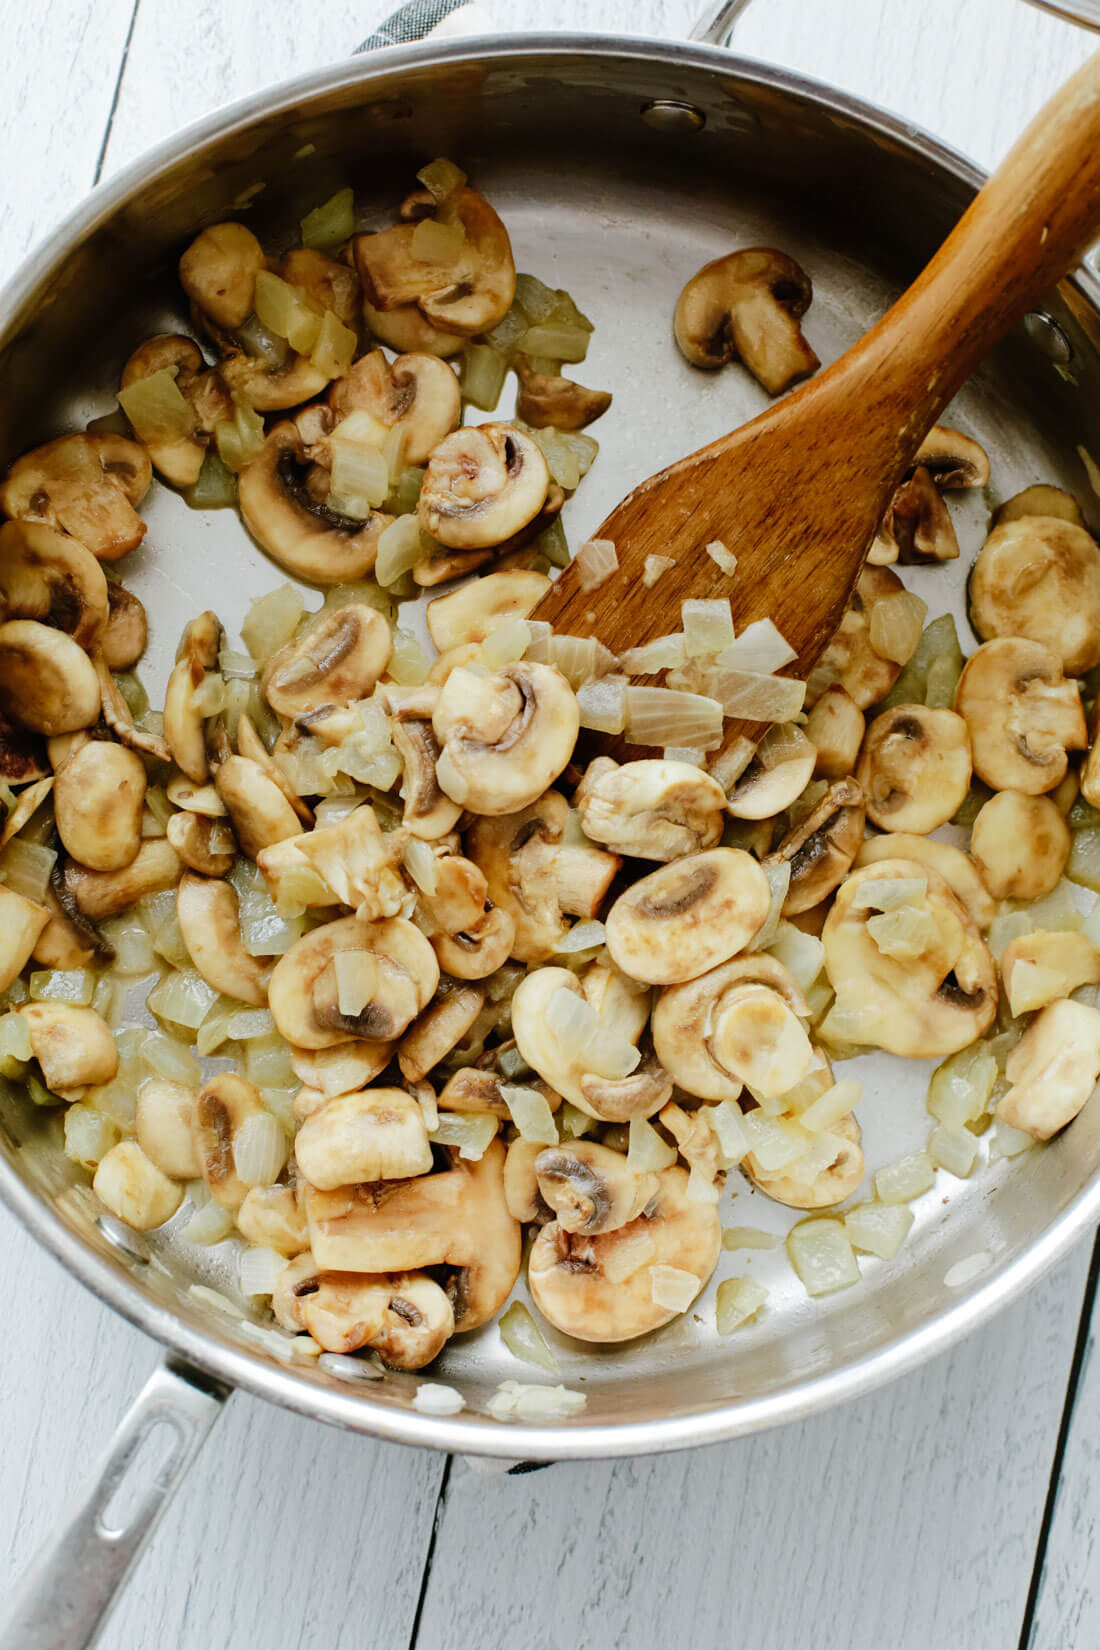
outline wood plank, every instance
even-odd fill
[[[1032,1294],[945,1357],[861,1401],[818,1418],[733,1444],[671,1457],[562,1467],[520,1478],[486,1478],[458,1466],[447,1488],[417,1642],[418,1650],[466,1650],[473,1621],[480,1650],[502,1650],[516,1642],[622,1650],[638,1645],[691,1642],[694,1650],[725,1650],[731,1642],[771,1650],[866,1650],[1015,1645],[1024,1605],[1088,1260],[1085,1244]],[[1086,1637],[1049,1640],[1061,1647],[1097,1642]],[[485,1554],[509,1554],[507,1564],[486,1563]]]

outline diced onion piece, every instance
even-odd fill
[[[995,1118],[991,1134],[989,1159],[991,1164],[1003,1157],[1009,1158],[1022,1154],[1036,1144],[1033,1136],[1010,1125],[1003,1118]]]
[[[685,639],[683,633],[675,632],[654,639],[648,643],[626,650],[620,657],[620,668],[629,676],[656,674],[660,670],[677,667],[685,662]]]
[[[849,1237],[842,1221],[826,1217],[803,1221],[792,1228],[787,1239],[787,1249],[794,1270],[810,1296],[819,1296],[851,1286],[859,1281],[860,1273]]]
[[[0,852],[0,880],[13,891],[38,905],[43,902],[50,880],[50,875],[57,858],[55,851],[15,835]]]
[[[675,565],[675,557],[651,554],[646,557],[643,569],[642,580],[644,586],[648,589],[652,588],[669,568]]]
[[[457,1147],[461,1158],[477,1161],[481,1158],[498,1131],[499,1119],[491,1113],[458,1113],[440,1112],[437,1128],[433,1134],[433,1142]]]
[[[870,917],[867,922],[867,930],[881,954],[899,960],[914,960],[926,954],[937,942],[939,931],[930,912],[920,907],[904,905]]]
[[[555,310],[558,294],[535,276],[519,272],[516,277],[515,290],[515,303],[522,308],[529,322],[546,320]]]
[[[436,202],[442,203],[466,184],[467,179],[466,174],[456,165],[447,158],[437,158],[420,170],[416,175],[418,180],[428,191]]]
[[[521,1301],[513,1301],[500,1320],[501,1337],[509,1351],[517,1358],[553,1374],[557,1373],[559,1366],[528,1308]]]
[[[529,623],[523,619],[510,619],[491,631],[480,645],[482,659],[491,671],[497,671],[506,665],[522,658],[526,652],[530,642],[531,634]]]
[[[639,1064],[642,1055],[636,1047],[603,1022],[589,1003],[574,991],[562,986],[552,994],[546,1012],[546,1026],[567,1058],[579,1060],[586,1071],[608,1080],[622,1079],[631,1074]]]
[[[265,1009],[250,1009],[245,1008],[237,1011],[227,1022],[228,1036],[235,1041],[246,1042],[269,1037],[274,1034],[274,1021],[269,1011]]]
[[[328,251],[349,239],[354,232],[354,201],[353,190],[348,186],[338,191],[326,201],[306,214],[300,224],[303,247]]]
[[[590,332],[580,327],[548,321],[529,328],[521,340],[520,349],[529,356],[548,358],[558,362],[580,363],[586,358]]]
[[[734,628],[729,598],[712,599],[685,599],[681,604],[681,611],[685,653],[688,658],[697,658],[715,655],[734,641]]]
[[[150,443],[169,443],[187,439],[193,434],[196,426],[195,415],[176,383],[177,368],[165,367],[118,391],[118,400],[140,441]]]
[[[768,914],[762,926],[754,937],[752,942],[753,950],[762,950],[772,945],[778,934],[782,909],[787,897],[792,873],[792,865],[790,860],[777,861],[766,861],[762,867],[771,892],[771,902]]]
[[[924,876],[916,877],[878,878],[865,881],[860,884],[851,903],[854,910],[872,909],[884,912],[917,904],[925,899],[927,894],[927,881]]]
[[[432,1415],[443,1416],[456,1414],[465,1408],[465,1398],[455,1389],[445,1384],[428,1382],[420,1384],[417,1388],[412,1401],[412,1406],[420,1412]],[[323,1356],[319,1362],[324,1364],[325,1360]]]
[[[716,1320],[718,1332],[723,1335],[731,1334],[739,1327],[756,1317],[768,1299],[768,1290],[755,1280],[745,1277],[735,1277],[721,1281],[716,1292]]]
[[[343,324],[332,310],[325,310],[319,334],[310,356],[311,363],[322,373],[332,379],[342,377],[351,365],[358,347],[358,338],[354,331]]]
[[[189,968],[191,959],[182,935],[176,910],[172,907],[153,936],[154,950],[169,963],[178,968]]]
[[[562,1386],[549,1386],[506,1381],[489,1399],[486,1408],[496,1420],[538,1421],[570,1416],[583,1409],[587,1401],[585,1394],[573,1391]]]
[[[929,1136],[927,1151],[933,1164],[944,1169],[959,1178],[966,1178],[972,1173],[979,1151],[978,1138],[965,1127],[959,1132],[950,1131],[941,1125],[932,1130]]]
[[[278,1121],[266,1111],[247,1116],[236,1130],[233,1145],[234,1165],[239,1178],[246,1186],[267,1186],[275,1183],[285,1164],[289,1149],[287,1138]]]
[[[797,658],[796,652],[769,618],[750,623],[736,640],[732,640],[715,659],[715,664],[720,667],[762,674],[773,674]]]
[[[565,955],[596,949],[603,945],[605,940],[605,928],[603,923],[593,919],[579,922],[573,925],[556,949],[556,954]]]
[[[575,690],[587,682],[607,675],[617,664],[615,657],[594,637],[582,638],[569,635],[556,635],[550,637],[547,647],[547,662],[554,666]]]
[[[254,660],[261,664],[290,639],[305,613],[305,604],[301,591],[288,582],[252,602],[241,628],[242,638]]]
[[[289,1046],[279,1034],[275,1033],[270,1038],[256,1038],[249,1041],[244,1050],[245,1066],[248,1077],[259,1090],[266,1091],[292,1086],[295,1082]]]
[[[701,748],[694,746],[666,746],[663,750],[663,758],[667,761],[677,761],[702,768],[706,768],[706,753]]]
[[[30,1021],[23,1015],[9,1011],[0,1017],[0,1060],[12,1060],[22,1063],[29,1062],[33,1057],[33,1049],[30,1034]]]
[[[187,1242],[202,1246],[211,1246],[225,1240],[235,1228],[232,1212],[211,1201],[194,1213],[179,1234]]]
[[[611,675],[583,683],[576,691],[581,727],[615,735],[623,732],[626,718],[625,679],[617,675]]]
[[[339,498],[341,512],[362,519],[368,518],[372,509],[383,504],[389,489],[389,474],[384,454],[372,448],[334,439],[330,443],[333,456],[329,499]],[[391,526],[396,527],[415,518],[401,517]]]
[[[597,1120],[586,1113],[565,1100],[556,1116],[561,1136],[564,1140],[581,1138],[593,1132],[597,1126]]]
[[[936,1069],[929,1083],[927,1102],[927,1110],[947,1131],[958,1132],[987,1112],[998,1074],[998,1062],[987,1045],[977,1043],[948,1057]]]
[[[1080,932],[1084,926],[1084,917],[1078,906],[1072,881],[1062,879],[1050,893],[1030,903],[1025,910],[1034,930]]]
[[[509,357],[489,344],[470,342],[464,348],[461,377],[461,389],[464,400],[480,410],[493,411],[499,402],[508,370]]]
[[[261,883],[250,888],[239,900],[239,923],[244,946],[249,955],[266,957],[284,955],[305,931],[304,920],[301,915],[289,916],[280,912]]]
[[[84,1104],[78,1103],[68,1107],[64,1119],[64,1152],[69,1159],[89,1169],[96,1167],[100,1161],[121,1139],[121,1130],[114,1120]]]
[[[287,340],[296,352],[308,354],[316,344],[322,321],[322,311],[308,301],[300,290],[269,271],[261,269],[256,276],[254,294],[254,312],[269,331]]]
[[[56,969],[33,971],[29,977],[29,996],[32,1001],[54,1001],[86,1006],[91,1003],[95,987],[95,975],[89,969],[64,970]]]
[[[716,1137],[726,1167],[739,1163],[750,1148],[750,1140],[745,1128],[743,1114],[734,1101],[724,1100],[703,1109],[709,1126]]]
[[[960,1287],[974,1280],[988,1270],[992,1263],[992,1255],[987,1251],[980,1251],[953,1265],[944,1276],[944,1284],[949,1287]]]
[[[599,587],[617,570],[619,564],[615,544],[612,540],[595,539],[587,541],[581,545],[575,558],[579,580],[582,590],[589,591]]]
[[[903,1205],[885,1205],[875,1202],[858,1205],[844,1215],[844,1225],[850,1242],[858,1249],[886,1260],[892,1259],[898,1252],[914,1221],[913,1212]]]
[[[248,1297],[270,1296],[287,1264],[286,1257],[271,1248],[250,1245],[241,1252],[238,1264],[238,1280],[241,1293]]]
[[[772,1172],[785,1168],[803,1155],[811,1143],[808,1135],[799,1125],[775,1116],[768,1116],[762,1107],[745,1115],[743,1121],[751,1153],[762,1170]]]
[[[788,971],[802,990],[806,991],[820,975],[825,963],[825,950],[823,942],[814,936],[804,932],[792,923],[781,921],[768,950]]]
[[[903,1204],[919,1196],[931,1188],[935,1180],[935,1171],[927,1152],[919,1151],[885,1166],[876,1172],[873,1178],[875,1195],[879,1202],[887,1204]]]
[[[917,646],[928,610],[926,602],[906,589],[880,599],[872,604],[869,620],[869,639],[872,649],[882,658],[904,666],[909,661]]]
[[[422,1115],[427,1132],[434,1134],[438,1128],[439,1120],[439,1112],[435,1094],[428,1083],[416,1084],[416,1100]]]
[[[341,1015],[352,1018],[359,1016],[376,991],[378,984],[378,964],[374,953],[366,951],[342,951],[335,954],[333,961],[337,990],[337,1003]]]
[[[217,671],[205,674],[201,683],[192,693],[190,699],[190,709],[204,718],[216,715],[223,711],[226,705],[225,681]]]
[[[708,543],[705,547],[706,553],[727,576],[732,576],[736,570],[737,564],[737,556],[728,549],[722,541],[715,540]]]
[[[169,974],[151,991],[146,999],[147,1007],[159,1018],[191,1030],[197,1030],[209,1009],[217,998],[217,993],[195,970],[179,969]]]
[[[722,1229],[722,1247],[728,1251],[743,1249],[769,1251],[779,1247],[783,1240],[780,1235],[759,1228],[738,1226]]]
[[[721,745],[723,725],[722,706],[712,698],[697,694],[650,686],[629,686],[625,689],[626,731],[631,743],[660,747],[676,743],[693,745],[708,751]]]
[[[792,722],[802,709],[806,691],[806,683],[794,679],[747,671],[715,667],[706,667],[702,673],[702,686],[717,699],[726,715],[743,719],[783,723]]]
[[[149,1032],[143,1027],[140,1051],[142,1062],[153,1075],[197,1086],[201,1080],[201,1068],[191,1048],[175,1039],[159,1032]]]
[[[393,650],[388,667],[388,675],[400,685],[420,685],[427,681],[430,671],[430,662],[416,637],[400,628],[393,631]]]
[[[655,1264],[648,1267],[651,1297],[655,1305],[683,1314],[690,1306],[701,1288],[701,1281],[695,1273],[666,1264]]]
[[[410,876],[422,893],[430,896],[436,892],[438,884],[438,862],[428,843],[416,838],[409,838],[405,845],[402,856],[404,865]]]
[[[663,1138],[648,1120],[636,1116],[629,1119],[627,1165],[632,1174],[640,1174],[651,1171],[658,1172],[673,1165],[677,1159],[676,1149]]]
[[[252,462],[262,449],[265,437],[263,420],[254,410],[243,403],[237,402],[234,419],[221,421],[216,425],[214,433],[219,457],[228,470],[235,474]]]
[[[461,256],[466,242],[465,231],[461,223],[443,223],[428,217],[419,221],[414,228],[411,243],[412,256],[416,260],[444,268],[451,268]]]
[[[861,1098],[862,1086],[859,1081],[848,1079],[835,1083],[799,1114],[799,1121],[804,1128],[812,1132],[827,1131],[850,1114]]]
[[[546,1144],[558,1144],[558,1133],[548,1101],[540,1091],[529,1087],[502,1084],[500,1090],[502,1098],[521,1137],[526,1140]]]
[[[878,1020],[875,1012],[867,1006],[854,1002],[843,1002],[836,1000],[819,1026],[819,1034],[822,1040],[834,1047],[846,1045],[859,1045],[873,1029]]]
[[[1038,1009],[1065,995],[1067,983],[1065,975],[1061,971],[1030,962],[1025,957],[1016,960],[1012,968],[1008,992],[1010,1012],[1015,1016]]]

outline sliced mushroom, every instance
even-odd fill
[[[1055,789],[1067,771],[1067,751],[1086,748],[1087,737],[1078,684],[1064,678],[1056,656],[1038,642],[1017,638],[1003,638],[984,643],[966,663],[956,690],[955,709],[965,718],[971,739],[974,771],[991,788],[1037,795]]]
[[[233,1072],[223,1071],[211,1078],[200,1091],[195,1108],[195,1128],[203,1177],[213,1198],[220,1206],[236,1211],[243,1203],[249,1189],[237,1174],[234,1153],[236,1137],[245,1119],[265,1113],[259,1093],[251,1083]]]
[[[426,619],[431,639],[441,654],[468,644],[478,644],[499,627],[512,620],[527,618],[550,586],[550,581],[545,574],[522,569],[513,569],[485,575],[445,597],[437,598],[427,604]]]
[[[897,488],[868,553],[868,564],[875,566],[888,565],[899,561],[903,564],[950,561],[959,558],[959,544],[951,517],[928,468],[919,465]]]
[[[636,1173],[628,1168],[625,1156],[595,1142],[580,1139],[567,1145],[546,1147],[540,1150],[535,1161],[538,1190],[560,1227],[569,1234],[591,1234],[615,1231],[640,1216],[661,1186],[655,1172]]]
[[[754,858],[739,850],[719,848],[684,857],[642,878],[616,900],[606,919],[606,943],[614,963],[630,977],[656,985],[693,979],[745,948],[766,920],[770,906],[770,891],[766,877]]]
[[[469,854],[486,878],[489,900],[513,921],[512,955],[522,962],[542,962],[556,954],[568,931],[565,914],[594,918],[621,864],[619,857],[595,848],[562,845],[569,816],[568,802],[559,792],[549,791],[519,812],[474,820],[465,837]],[[443,965],[454,972],[449,961]]]
[[[863,841],[865,806],[863,791],[855,781],[846,778],[831,787],[818,805],[781,842],[764,864],[791,864],[790,881],[782,909],[783,916],[791,916],[809,910],[827,898],[843,880]]]
[[[140,659],[145,649],[147,638],[147,620],[144,607],[138,598],[123,586],[110,581],[107,586],[108,604],[108,616],[104,627],[98,636],[97,646],[108,671],[115,672],[128,670]]]
[[[728,792],[727,809],[734,818],[752,820],[771,818],[796,800],[810,781],[817,759],[816,749],[800,729],[792,725],[777,725],[766,734],[740,777]]]
[[[705,369],[716,369],[733,360],[740,360],[770,395],[778,395],[796,381],[814,372],[821,363],[802,333],[799,323],[811,303],[813,288],[809,277],[791,257],[773,248],[755,247],[732,252],[703,266],[684,287],[677,302],[674,321],[676,341],[689,363]]]
[[[164,707],[164,731],[173,759],[184,774],[196,784],[204,784],[209,775],[205,736],[205,717],[202,711],[195,708],[194,695],[205,679],[206,672],[216,668],[222,632],[216,613],[207,610],[185,626],[174,667],[167,683]]]
[[[174,487],[191,487],[198,479],[211,437],[218,423],[233,419],[235,408],[228,391],[217,371],[207,368],[201,352],[191,339],[182,335],[160,335],[149,339],[132,354],[123,368],[120,387],[125,390],[159,372],[171,371],[176,385],[193,416],[193,429],[184,435],[162,440],[143,439],[143,444],[156,470]]]
[[[972,769],[968,725],[961,715],[947,709],[931,709],[919,704],[901,704],[881,713],[869,725],[855,776],[866,798],[867,814],[882,830],[924,835],[949,821],[958,810],[969,789]]]
[[[39,939],[49,920],[50,913],[45,907],[33,902],[4,884],[0,884],[0,991],[6,991],[20,974],[32,954]]]
[[[54,779],[48,776],[24,788],[17,796],[0,832],[0,849],[22,832],[53,791]],[[67,740],[82,741],[88,736],[83,734],[62,737]],[[50,747],[54,746],[59,741],[50,741]]]
[[[184,1083],[153,1077],[141,1084],[137,1096],[135,1128],[138,1142],[149,1159],[166,1175],[178,1180],[191,1180],[201,1175],[202,1169],[195,1124],[196,1091]]]
[[[514,952],[515,923],[509,912],[490,905],[476,927],[451,935],[437,932],[431,936],[431,941],[442,969],[456,978],[467,980],[478,980],[490,977]]]
[[[69,861],[64,870],[64,886],[79,911],[95,922],[127,910],[141,898],[176,886],[182,874],[181,862],[170,843],[164,838],[144,840],[135,857],[126,867],[116,871],[92,871]]]
[[[997,1115],[1012,1127],[1023,1130],[1039,1140],[1047,1140],[1075,1118],[1093,1094],[1100,1071],[1100,1013],[1095,1008],[1065,999],[1042,1009],[1008,1057],[1004,1074],[1011,1086],[997,1104]]]
[[[341,1094],[358,1091],[374,1080],[391,1061],[396,1044],[387,1042],[372,1043],[356,1039],[349,1039],[322,1049],[308,1050],[291,1046],[291,1067],[298,1079],[323,1101]]]
[[[117,682],[105,663],[102,653],[97,650],[94,657],[94,667],[100,691],[102,717],[108,728],[121,743],[128,748],[163,762],[171,761],[171,753],[166,740],[161,735],[136,727],[132,714]]]
[[[305,480],[307,457],[302,437],[293,423],[284,420],[270,429],[259,455],[238,474],[239,507],[246,526],[264,550],[295,576],[320,584],[338,584],[358,580],[374,568],[378,539],[392,518],[377,512],[365,522],[339,514],[312,497]]]
[[[273,1185],[251,1188],[236,1213],[236,1223],[239,1231],[250,1243],[270,1248],[292,1260],[308,1249],[308,1228],[294,1188],[290,1186]]]
[[[621,854],[664,862],[716,846],[722,836],[726,800],[725,793],[717,781],[692,763],[651,759],[629,762],[620,767],[604,757],[591,765],[574,799],[584,834]]]
[[[516,403],[516,415],[526,424],[535,428],[553,428],[563,431],[576,431],[582,429],[602,416],[610,407],[613,398],[610,393],[593,391],[561,375],[538,371],[526,355],[518,353],[511,362],[520,382]]]
[[[92,1008],[57,1002],[30,1002],[17,1010],[27,1022],[33,1053],[41,1069],[46,1088],[57,1094],[87,1085],[100,1085],[111,1081],[118,1074],[119,1058],[113,1034],[102,1016]]]
[[[623,1342],[663,1326],[678,1313],[654,1300],[653,1266],[666,1266],[695,1275],[701,1289],[714,1270],[720,1250],[721,1232],[715,1205],[688,1198],[688,1174],[678,1166],[660,1172],[658,1189],[646,1212],[611,1233],[568,1234],[557,1221],[542,1228],[531,1251],[528,1276],[533,1302],[557,1329],[580,1340],[603,1343]]]
[[[50,765],[44,740],[24,728],[17,726],[0,712],[0,779],[10,786],[18,786],[37,781],[49,776]]]
[[[724,1158],[704,1107],[688,1112],[671,1100],[662,1108],[657,1120],[674,1137],[679,1155],[692,1172],[692,1197],[700,1200],[717,1202],[725,1181]]]
[[[376,420],[383,440],[387,432],[400,431],[402,460],[406,465],[424,465],[441,441],[460,425],[461,417],[461,393],[456,373],[433,354],[400,354],[391,366],[381,349],[376,349],[361,357],[329,390],[328,403],[339,420],[357,412],[365,412]]]
[[[230,883],[187,871],[180,881],[176,902],[177,916],[184,943],[196,969],[208,984],[225,995],[256,1006],[266,1005],[270,965],[246,951],[241,934],[237,893]]]
[[[384,311],[376,308],[365,298],[362,305],[364,320],[374,338],[398,353],[425,353],[443,359],[451,358],[463,350],[468,340],[463,335],[432,326],[413,303]]]
[[[42,900],[49,913],[49,920],[36,943],[33,955],[42,967],[68,969],[84,968],[90,963],[107,964],[114,962],[116,953],[91,920],[80,909],[66,879],[66,865],[59,858],[51,868],[50,881]]]
[[[995,529],[1004,523],[1027,517],[1057,518],[1080,527],[1085,527],[1083,515],[1075,498],[1063,489],[1048,484],[1034,484],[1009,499],[994,511],[991,524]]]
[[[298,1048],[323,1049],[356,1037],[375,1043],[392,1041],[400,1036],[431,999],[438,985],[439,967],[429,941],[409,922],[399,917],[371,924],[350,916],[326,924],[300,938],[276,964],[269,986],[269,1005],[279,1032]],[[358,1009],[341,1010],[335,958],[344,953],[355,954],[365,996]]]
[[[964,905],[932,866],[898,858],[884,860],[853,872],[838,891],[823,931],[827,972],[840,1006],[852,1008],[860,1014],[859,1042],[907,1057],[926,1058],[955,1052],[978,1038],[994,1019],[998,1002],[994,961]],[[918,907],[931,917],[935,933],[919,955],[900,958],[881,952],[867,923],[876,915],[873,884],[900,880],[923,880],[926,892]]]
[[[524,1224],[544,1224],[553,1217],[553,1213],[542,1197],[536,1172],[536,1160],[545,1148],[543,1143],[518,1137],[508,1145],[504,1173],[504,1189],[506,1205],[512,1218]]]
[[[325,1350],[346,1355],[363,1347],[373,1347],[391,1368],[418,1371],[435,1358],[454,1331],[454,1313],[444,1289],[422,1273],[411,1272],[385,1276],[322,1272],[315,1287],[302,1297],[300,1310],[304,1327]]]
[[[252,310],[256,276],[265,266],[265,256],[259,241],[245,225],[230,221],[212,225],[203,230],[188,247],[179,260],[179,278],[185,292],[218,327],[234,330],[243,324]]]
[[[441,544],[460,550],[479,549],[501,545],[540,514],[551,482],[545,458],[533,439],[508,423],[490,423],[456,430],[436,447],[427,465],[417,507],[421,527]]]
[[[808,710],[814,706],[826,688],[835,684],[843,687],[858,708],[863,711],[875,704],[890,691],[901,672],[900,664],[876,654],[870,643],[870,613],[877,602],[904,591],[904,584],[888,566],[866,566],[860,575],[848,607],[837,629],[808,678],[806,703]]]
[[[1008,944],[1000,959],[1001,973],[1012,1013],[1032,1012],[1070,995],[1081,987],[1100,983],[1100,952],[1083,933],[1067,931],[1040,931],[1020,936]]]
[[[232,869],[236,859],[236,844],[231,830],[224,821],[187,810],[171,814],[166,827],[166,837],[183,864],[190,870],[207,877],[221,878],[227,876]]]
[[[564,677],[550,665],[520,661],[485,679],[466,671],[451,673],[432,718],[434,731],[443,748],[436,766],[440,788],[454,801],[476,813],[496,817],[523,809],[544,793],[569,763],[579,728],[579,712],[575,695]]]
[[[1065,819],[1051,798],[1007,790],[996,793],[979,810],[972,828],[970,851],[982,880],[994,899],[1038,899],[1053,891],[1065,869],[1071,846],[1071,835]]]
[[[324,1190],[355,1184],[400,1179],[427,1173],[432,1168],[432,1154],[422,1112],[413,1097],[399,1088],[378,1088],[331,1099],[310,1115],[301,1126],[294,1142],[297,1166],[311,1186]]]
[[[352,245],[357,268],[369,303],[383,313],[413,305],[432,326],[470,337],[492,330],[507,312],[515,295],[515,268],[508,234],[498,215],[484,198],[469,188],[460,188],[438,205],[426,191],[409,196],[401,208],[403,219],[432,217],[463,232],[453,259],[435,264],[417,257],[416,224],[407,221],[380,232],[355,236]]]
[[[97,740],[85,744],[57,772],[54,787],[54,810],[58,833],[69,856],[94,871],[118,871],[134,863],[142,844],[142,819],[147,782],[145,768],[138,754],[119,745]]]
[[[402,825],[414,836],[425,841],[435,841],[452,830],[462,812],[461,806],[445,796],[438,782],[436,768],[441,749],[429,719],[398,718],[391,725],[391,738],[402,760],[403,770],[400,792],[404,805]]]
[[[0,506],[12,518],[40,521],[68,533],[100,560],[113,560],[133,550],[143,539],[147,527],[135,510],[150,486],[152,465],[141,445],[118,436],[75,434],[56,439],[25,454],[13,464],[0,491]]]
[[[994,892],[984,881],[984,871],[970,855],[951,845],[923,836],[899,833],[869,838],[862,844],[853,864],[859,868],[887,859],[903,859],[930,866],[945,880],[962,903],[979,929],[987,929],[997,913]]]
[[[479,987],[468,985],[440,995],[422,1013],[405,1034],[398,1047],[398,1064],[405,1079],[411,1083],[418,1082],[436,1067],[461,1041],[476,1020],[485,1002],[485,991]]]
[[[100,710],[100,686],[95,666],[81,647],[65,633],[32,619],[16,619],[0,624],[0,707],[9,718],[34,732],[52,736],[84,729],[96,721]]]
[[[865,1161],[861,1146],[861,1130],[854,1116],[850,1115],[839,1120],[828,1132],[835,1145],[834,1159],[807,1180],[797,1173],[797,1164],[781,1170],[764,1171],[750,1152],[740,1165],[757,1187],[773,1200],[797,1209],[811,1210],[834,1206],[854,1194],[865,1176]]]
[[[834,781],[846,778],[855,768],[865,731],[864,714],[843,687],[838,684],[826,689],[808,715],[805,732],[817,752],[813,778]]]
[[[277,1277],[272,1293],[272,1311],[277,1322],[288,1331],[299,1333],[306,1332],[302,1310],[306,1299],[317,1290],[320,1280],[320,1269],[308,1250],[290,1260]]]
[[[1059,662],[1066,676],[1081,676],[1100,662],[1100,547],[1083,527],[1056,517],[1031,516],[1004,521],[993,528],[974,564],[968,589],[971,622],[982,640],[998,637],[1022,637],[1043,645]]]
[[[761,954],[733,959],[683,984],[670,986],[660,993],[652,1017],[653,1046],[662,1065],[684,1091],[702,1100],[736,1100],[746,1082],[759,1093],[777,1097],[792,1088],[810,1069],[813,1053],[804,1025],[811,1013],[795,980],[775,958]]]
[[[108,621],[108,584],[99,562],[79,541],[37,521],[8,521],[0,529],[0,610],[7,619],[34,619],[68,634],[83,648],[89,650],[102,633]]]
[[[504,1147],[494,1139],[479,1160],[466,1160],[448,1148],[449,1169],[405,1180],[321,1191],[307,1186],[305,1197],[312,1253],[322,1270],[388,1273],[428,1266],[444,1266],[452,1271],[446,1288],[454,1310],[456,1333],[476,1328],[498,1310],[516,1281],[521,1257],[521,1228],[508,1212],[503,1185]]]
[[[232,822],[234,832],[243,852],[255,861],[263,850],[302,833],[302,823],[279,784],[253,759],[235,754],[222,762],[216,771],[215,786]]]
[[[149,1159],[136,1141],[124,1141],[111,1148],[98,1163],[92,1183],[93,1191],[107,1210],[135,1230],[149,1230],[164,1224],[178,1209],[183,1197],[183,1187],[168,1177]]]
[[[234,398],[260,413],[282,411],[302,405],[322,393],[329,382],[329,376],[304,355],[289,352],[284,360],[274,363],[241,350],[231,349],[221,357],[218,372]]]
[[[360,285],[355,271],[349,265],[312,248],[295,248],[284,253],[277,266],[277,272],[287,283],[300,289],[319,310],[332,312],[349,329],[357,331],[360,303]]]
[[[260,686],[271,708],[281,717],[289,720],[325,705],[346,706],[356,700],[368,698],[387,665],[392,651],[392,632],[383,615],[365,604],[352,602],[335,609],[274,653],[264,667]]]

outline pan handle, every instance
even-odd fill
[[[0,1650],[87,1650],[96,1643],[127,1577],[232,1390],[182,1364],[168,1361],[153,1374],[118,1428],[98,1468],[14,1590],[0,1616]]]
[[[689,33],[688,38],[692,42],[722,46],[728,44],[738,20],[754,0],[713,0],[700,17]]]

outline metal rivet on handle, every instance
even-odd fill
[[[695,106],[686,102],[656,99],[643,106],[641,113],[646,124],[656,131],[671,134],[695,133],[702,130],[706,123],[706,113]]]
[[[1041,311],[1031,311],[1024,317],[1024,327],[1030,339],[1052,363],[1066,364],[1073,359],[1073,347],[1060,325],[1048,313]]]

